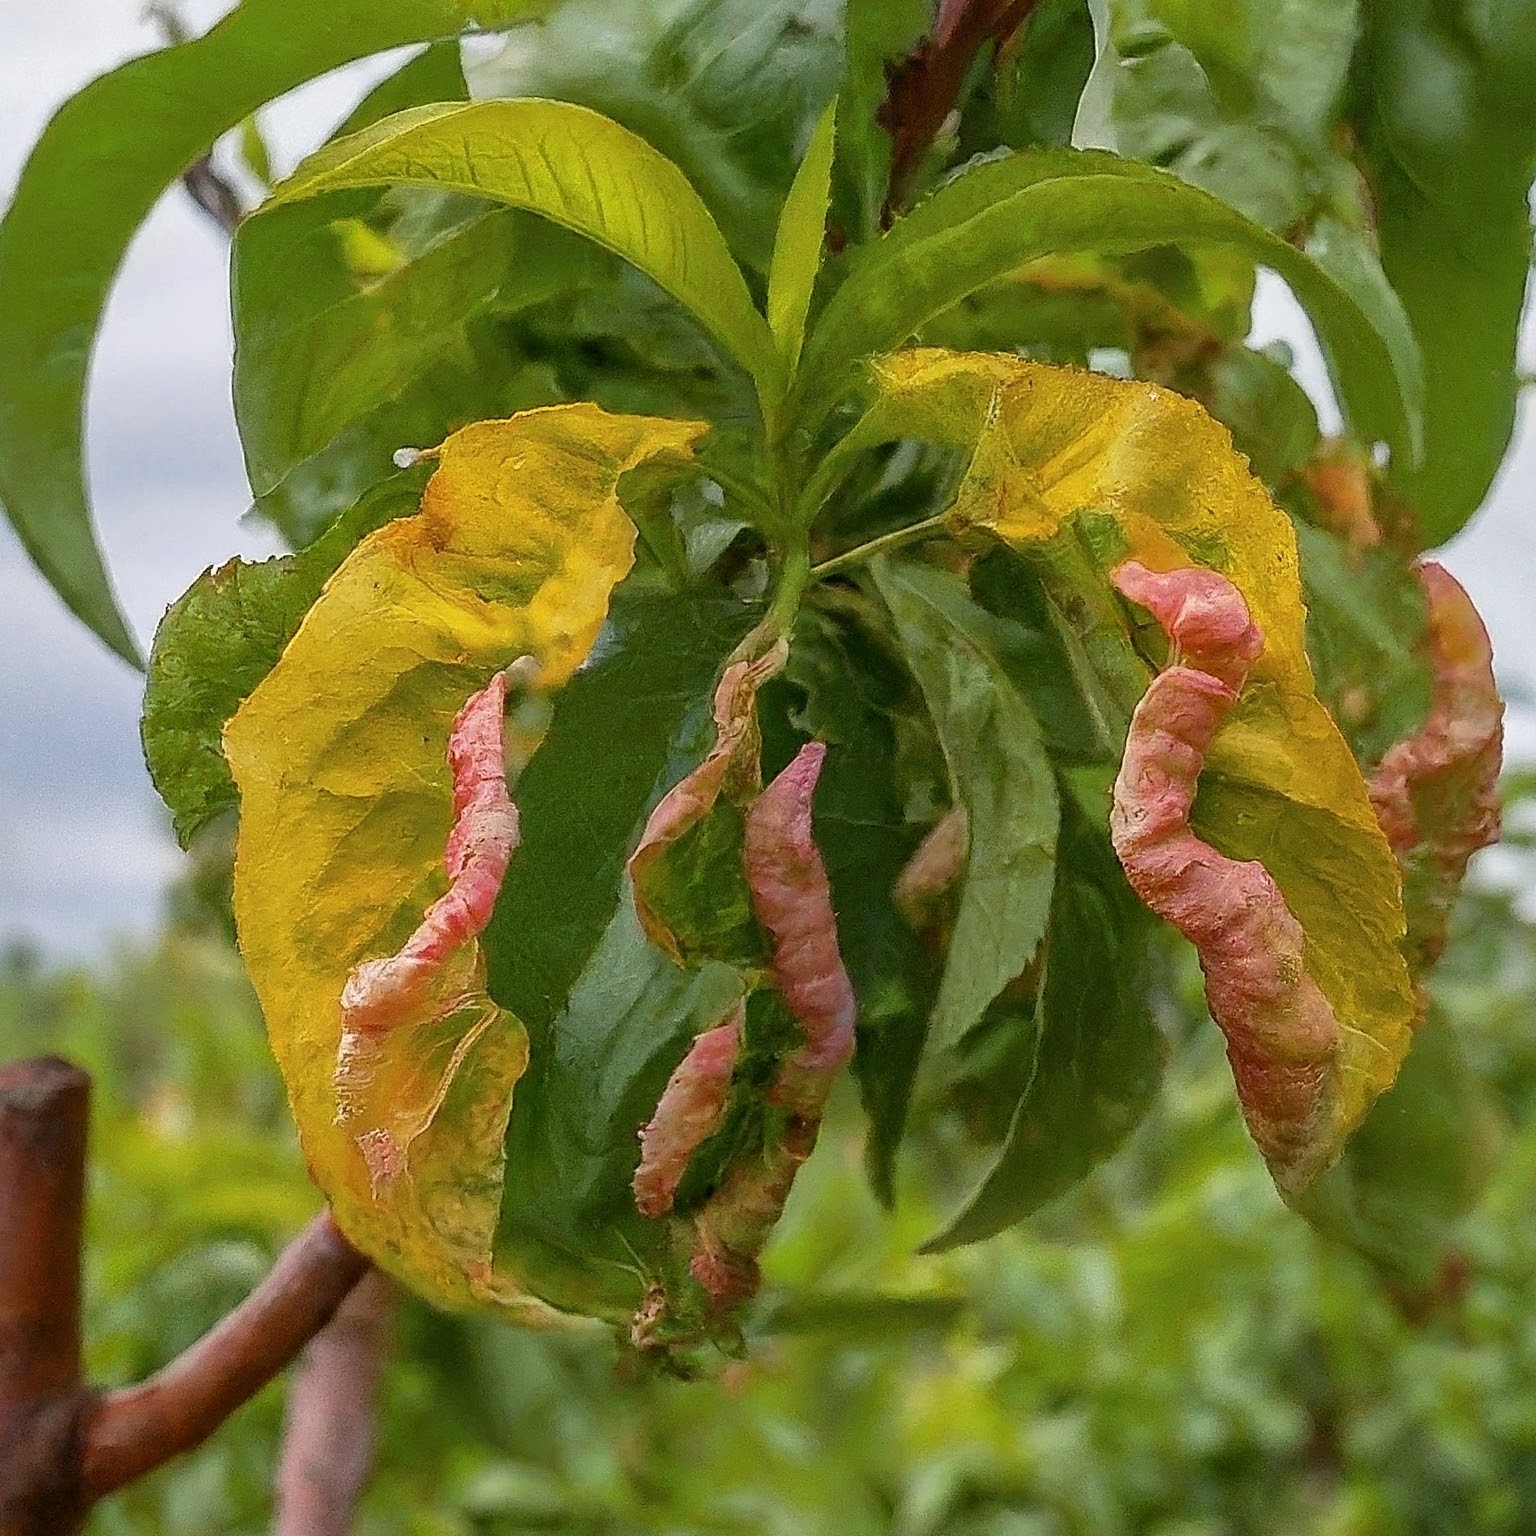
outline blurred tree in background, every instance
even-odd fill
[[[516,1533],[851,1533],[857,1536],[1223,1536],[1307,1530],[1339,1536],[1525,1532],[1536,1493],[1536,1030],[1536,928],[1503,888],[1467,890],[1435,995],[1482,1077],[1496,1088],[1499,1129],[1509,1140],[1496,1177],[1458,1231],[1456,1258],[1432,1297],[1395,1293],[1362,1258],[1319,1237],[1281,1206],[1245,1135],[1194,976],[1186,976],[1169,1092],[1124,1149],[1078,1190],[991,1243],[928,1259],[909,1256],[933,1222],[919,1207],[894,1229],[867,1192],[849,1114],[805,1173],[768,1256],[767,1331],[716,1386],[615,1374],[616,1352],[606,1342],[552,1338],[403,1304],[397,1363],[385,1379],[377,1469],[358,1522],[359,1536],[512,1536]],[[96,973],[51,969],[15,950],[0,969],[0,1056],[58,1049],[91,1068],[97,1084],[88,1269],[88,1332],[95,1371],[107,1383],[139,1379],[180,1350],[247,1292],[314,1206],[254,1003],[213,908],[182,887],[163,940]],[[93,1528],[107,1536],[252,1536],[266,1529],[282,1402],[271,1388],[199,1452],[100,1507]],[[1525,886],[1536,874],[1536,781],[1512,780],[1508,814]]]
[[[1075,1536],[1529,1532],[1536,1509],[1536,923],[1511,891],[1532,889],[1536,779],[1506,778],[1506,883],[1458,889],[1469,855],[1495,838],[1500,706],[1471,601],[1438,610],[1432,551],[1473,517],[1509,445],[1536,155],[1536,9],[1377,0],[845,0],[389,0],[337,10],[246,0],[211,30],[97,81],[49,125],[0,230],[0,498],[62,600],[128,661],[139,661],[95,545],[80,448],[90,335],[136,221],[176,175],[232,236],[235,397],[254,508],[294,553],[207,573],[168,611],[147,666],[145,757],[190,859],[159,942],[90,975],[12,952],[0,964],[0,1057],[59,1051],[96,1078],[86,1325],[96,1379],[140,1381],[228,1312],[318,1206],[298,1137],[348,1239],[437,1299],[628,1329],[536,1335],[403,1299],[360,1532],[425,1536],[529,1532]],[[269,1389],[207,1446],[100,1506],[103,1534],[265,1529],[282,1408]],[[415,991],[368,990],[449,904],[442,847],[472,711],[500,864]],[[1178,821],[1231,899],[1192,923],[1136,862],[1137,752],[1161,727],[1185,758]],[[421,43],[289,180],[273,183],[259,107],[342,62]],[[635,1198],[636,1131],[695,1066],[694,1041],[733,1028],[731,1061],[660,1211]],[[1342,423],[1326,437],[1285,346],[1250,346],[1258,272],[1279,273],[1315,324]],[[1241,620],[1215,650],[1193,644],[1133,588],[1143,562]],[[1141,707],[1176,675],[1223,709],[1197,748]],[[1203,991],[1195,951],[1134,901],[1131,887],[1251,987]],[[820,974],[797,975],[778,900],[815,918]],[[756,1254],[851,1054],[770,1246],[755,1305]],[[799,822],[755,820],[801,764]],[[835,1028],[802,999],[835,990]],[[698,815],[664,830],[684,785]]]

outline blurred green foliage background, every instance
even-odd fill
[[[917,1200],[893,1223],[875,1207],[862,1174],[851,1103],[799,1183],[767,1266],[772,1285],[746,1356],[703,1383],[647,1376],[603,1337],[545,1337],[402,1303],[397,1358],[383,1390],[378,1465],[357,1527],[362,1536],[509,1536],[513,1533],[838,1533],[842,1536],[1215,1536],[1219,1533],[1524,1533],[1536,1519],[1536,965],[1536,927],[1508,892],[1529,880],[1536,781],[1512,781],[1504,885],[1469,888],[1434,992],[1476,1073],[1493,1087],[1502,1141],[1495,1172],[1433,1294],[1408,1296],[1282,1208],[1239,1122],[1218,1035],[1204,1018],[1193,974],[1175,1019],[1169,1090],[1123,1151],[1069,1197],[994,1241],[937,1258],[912,1257],[932,1226]],[[87,1278],[90,1365],[106,1384],[137,1379],[169,1359],[241,1297],[315,1208],[253,1002],[213,902],[193,878],[176,895],[162,940],[94,971],[50,969],[20,950],[0,959],[0,1057],[56,1050],[88,1066],[97,1082]],[[202,1450],[99,1508],[91,1530],[103,1536],[239,1536],[264,1530],[283,1399],[270,1388]]]

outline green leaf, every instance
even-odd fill
[[[357,132],[394,113],[426,103],[468,100],[460,43],[455,40],[432,44],[423,49],[366,94],[329,137],[335,139]]]
[[[205,573],[169,608],[157,631],[149,663],[141,732],[146,763],[158,792],[172,812],[174,829],[183,849],[204,825],[239,802],[223,749],[222,728],[240,704],[273,667],[328,578],[363,535],[417,508],[423,476],[396,476],[359,503],[304,552],[256,563],[235,560]]]
[[[1298,521],[1296,529],[1307,615],[1307,651],[1317,676],[1319,692],[1362,765],[1375,765],[1392,745],[1422,727],[1430,706],[1431,678],[1425,659],[1426,617],[1423,589],[1400,557],[1381,549],[1349,551],[1336,536]]]
[[[734,969],[716,963],[685,973],[647,942],[626,898],[601,930],[583,972],[550,1028],[535,1033],[528,1071],[519,1085],[507,1131],[507,1166],[515,1171],[505,1183],[495,1249],[496,1267],[559,1308],[626,1321],[643,1302],[647,1279],[665,1262],[669,1225],[639,1216],[630,1184],[639,1158],[638,1130],[652,1115],[668,1077],[696,1035],[719,1020],[741,989]]]
[[[469,83],[475,99],[539,97],[579,103],[629,127],[680,168],[718,221],[732,250],[746,268],[767,272],[778,213],[815,122],[837,87],[841,59],[840,0],[657,0],[644,4],[616,5],[610,0],[564,0],[556,14],[540,25],[535,35],[513,33],[500,51],[468,62]]]
[[[960,154],[986,153],[1003,144],[1016,149],[1032,147],[1061,147],[1069,145],[1081,95],[1096,54],[1092,20],[1082,0],[1044,0],[1032,9],[1026,26],[997,58],[994,70],[984,75],[966,106],[960,129]]]
[[[785,203],[779,223],[769,275],[767,313],[770,327],[791,375],[798,363],[815,282],[820,266],[825,236],[835,144],[836,104],[834,100],[820,119]]]
[[[1045,746],[1055,762],[1071,764],[1116,763],[1122,749],[1131,710],[1146,686],[1139,667],[1134,676],[1135,689],[1122,700],[1099,673],[1080,635],[1084,610],[1075,604],[1076,625],[1063,613],[1057,590],[1039,574],[1046,562],[1058,570],[1065,560],[1065,547],[1035,561],[1010,549],[1000,548],[982,553],[970,571],[972,597],[979,606],[999,620],[999,656],[1040,725]],[[1072,529],[1058,536],[1063,547],[1075,538]]]
[[[1393,481],[1417,512],[1425,544],[1439,544],[1455,533],[1480,506],[1509,446],[1518,399],[1517,342],[1531,259],[1532,229],[1528,200],[1536,165],[1536,96],[1530,84],[1536,65],[1536,3],[1518,0],[1500,6],[1396,0],[1368,4],[1352,113],[1373,195],[1382,265],[1405,308],[1424,355],[1428,382],[1425,455],[1421,467],[1393,464]]]
[[[1384,1094],[1346,1146],[1338,1163],[1305,1195],[1297,1208],[1322,1232],[1355,1249],[1398,1281],[1423,1292],[1431,1287],[1461,1218],[1473,1207],[1494,1168],[1500,1137],[1498,1116],[1486,1088],[1469,1067],[1455,1033],[1445,1019],[1433,1013],[1415,1030],[1413,1045],[1392,1087]]]
[[[852,1064],[870,1124],[865,1160],[876,1195],[888,1206],[894,1199],[894,1160],[903,1135],[938,978],[934,957],[892,900],[897,880],[920,840],[922,827],[907,816],[912,773],[910,738],[920,734],[926,745],[933,732],[921,694],[901,662],[873,634],[879,611],[861,601],[859,607],[808,607],[797,624],[788,669],[790,680],[805,692],[805,703],[795,720],[808,734],[830,745],[813,807],[815,826],[838,917],[839,945],[859,1003],[858,1046]]]
[[[849,234],[859,243],[878,235],[889,178],[891,158],[891,137],[877,120],[892,69],[902,61],[933,25],[934,12],[930,0],[847,0],[844,9],[845,67],[838,95],[837,176]]]
[[[557,700],[547,735],[515,787],[523,834],[484,937],[490,994],[525,1022],[537,1052],[620,904],[624,865],[655,799],[698,759],[708,734],[710,690],[727,654],[755,616],[748,606],[722,597],[676,596],[621,588],[592,659],[567,685]]]
[[[771,336],[711,215],[678,169],[630,131],[585,108],[559,102],[526,100],[416,108],[320,150],[275,190],[269,208],[335,190],[383,185],[437,187],[529,210],[577,232],[624,257],[695,314],[725,350],[753,379],[765,412],[772,415],[783,397],[783,369]]]
[[[32,152],[0,231],[0,500],[28,552],[69,607],[121,656],[137,665],[139,653],[117,605],[92,528],[83,467],[83,403],[90,352],[111,283],[134,232],[163,190],[216,139],[270,100],[342,63],[395,46],[458,34],[471,19],[493,26],[527,9],[516,0],[457,3],[453,0],[345,0],[319,7],[292,0],[246,0],[203,37],[127,64],[85,88],[59,111]]]
[[[927,1252],[941,1251],[987,1238],[1028,1215],[1078,1182],[1120,1146],[1153,1102],[1159,1085],[1166,1044],[1150,1013],[1149,917],[1130,889],[1104,836],[1070,800],[1065,803],[1056,881],[1044,951],[1044,981],[1027,1030],[1003,1032],[1005,1042],[1028,1053],[996,1076],[1003,1082],[1022,1074],[1023,1083],[1004,1136],[984,1173],[941,1232],[924,1245]],[[1000,1003],[1003,1012],[1021,1005]]]
[[[877,586],[890,609],[907,658],[923,690],[950,769],[955,801],[968,813],[969,845],[943,977],[928,1030],[931,1051],[956,1045],[1006,985],[1027,967],[1045,930],[1050,901],[1059,811],[1052,772],[1034,715],[1012,683],[998,654],[1002,642],[995,620],[974,606],[959,579],[916,563],[879,560],[872,568]]]
[[[1102,153],[1057,150],[1020,153],[976,167],[950,182],[855,258],[843,285],[821,314],[802,360],[799,419],[813,425],[853,382],[857,362],[897,346],[959,300],[1038,257],[1080,249],[1117,256],[1162,245],[1225,245],[1278,272],[1292,287],[1314,322],[1345,407],[1361,436],[1386,439],[1405,457],[1418,451],[1423,381],[1415,341],[1389,290],[1348,263],[1335,242],[1323,246],[1331,271],[1212,197],[1165,172]]]
[[[1123,154],[1166,167],[1269,228],[1283,232],[1306,221],[1314,205],[1330,191],[1330,181],[1348,168],[1328,140],[1348,73],[1358,26],[1357,0],[1239,0],[1218,8],[1182,0],[1116,0],[1113,10],[1112,122],[1115,148]]]
[[[430,192],[382,204],[367,192],[350,192],[257,214],[243,223],[234,243],[232,285],[237,344],[234,397],[248,474],[257,499],[271,494],[290,472],[385,405],[394,418],[422,375],[466,347],[469,326],[483,315],[535,306],[595,274],[592,247],[525,215]],[[377,453],[376,474],[388,473],[390,449]],[[415,445],[439,440],[440,430]]]

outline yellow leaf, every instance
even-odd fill
[[[469,426],[444,442],[418,515],[391,523],[365,539],[333,576],[279,661],[226,727],[225,748],[243,802],[235,875],[235,907],[240,936],[311,1167],[345,1234],[382,1266],[441,1303],[493,1300],[526,1321],[551,1322],[557,1315],[491,1271],[490,1255],[503,1182],[503,1138],[514,1086],[527,1062],[523,1025],[484,995],[482,959],[473,940],[456,957],[433,1016],[416,1021],[369,1088],[349,1097],[347,1125],[339,1125],[335,1083],[343,984],[358,963],[393,954],[448,885],[441,863],[453,813],[446,747],[454,715],[469,695],[521,656],[534,657],[538,687],[559,687],[586,657],[605,619],[612,590],[632,566],[635,531],[615,496],[620,475],[659,453],[685,454],[704,428],[693,424],[611,415],[584,403]],[[408,1119],[408,1167],[377,1187],[359,1145],[370,1129],[397,1135]]]
[[[1416,1002],[1401,950],[1404,926],[1399,875],[1349,748],[1317,696],[1304,644],[1305,617],[1293,528],[1231,445],[1229,434],[1195,402],[1154,385],[994,355],[914,349],[876,366],[876,402],[839,454],[896,436],[926,437],[973,454],[951,515],[957,530],[977,529],[1019,548],[1048,539],[1081,513],[1107,520],[1119,546],[1105,564],[1129,557],[1159,571],[1194,565],[1220,570],[1237,586],[1267,641],[1240,701],[1213,743],[1192,824],[1229,858],[1262,861],[1306,932],[1308,967],[1341,1024],[1336,1090],[1318,1165],[1331,1161],[1378,1094],[1391,1084],[1409,1043]]]

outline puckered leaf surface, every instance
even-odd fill
[[[463,951],[477,1032],[473,1046],[459,1052],[435,1033],[421,1045],[442,1057],[436,1113],[414,1134],[409,1175],[375,1189],[357,1147],[358,1133],[390,1109],[353,1094],[348,1128],[338,1127],[334,1085],[342,986],[356,965],[395,952],[445,886],[440,866],[453,812],[445,747],[453,717],[468,695],[517,658],[532,656],[539,688],[559,688],[588,654],[606,616],[611,591],[632,566],[635,531],[616,500],[619,475],[657,453],[685,453],[700,430],[694,425],[608,415],[595,407],[571,405],[470,427],[445,442],[418,516],[396,521],[365,539],[331,579],[275,667],[230,721],[224,741],[243,807],[235,877],[236,921],[312,1169],[350,1238],[384,1266],[443,1302],[493,1296],[531,1318],[542,1314],[516,1284],[491,1276],[490,1257],[502,1183],[502,1140],[514,1085],[526,1062],[527,1038],[520,1020],[485,994],[478,954]]]
[[[1200,835],[1229,857],[1262,861],[1306,932],[1307,965],[1339,1020],[1338,1079],[1320,1163],[1326,1163],[1392,1079],[1407,1048],[1416,1002],[1400,947],[1404,926],[1399,876],[1349,748],[1317,697],[1304,645],[1305,620],[1292,527],[1231,448],[1227,434],[1194,403],[1155,386],[993,356],[915,350],[877,366],[878,401],[846,449],[897,435],[921,436],[975,452],[953,514],[956,522],[1023,549],[1048,539],[1075,517],[1091,527],[1106,566],[1129,556],[1159,570],[1197,564],[1220,570],[1239,588],[1267,643],[1242,699],[1212,745],[1192,823]]]

